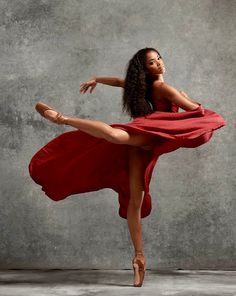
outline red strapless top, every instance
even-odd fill
[[[153,102],[155,110],[155,111],[172,112],[178,112],[179,106],[176,105],[169,100],[167,99],[157,99],[153,100]]]

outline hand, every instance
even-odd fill
[[[87,91],[89,87],[91,87],[90,92],[91,94],[93,90],[97,84],[96,80],[95,78],[90,80],[86,82],[85,82],[80,85],[80,93],[86,93],[86,91]]]

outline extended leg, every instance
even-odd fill
[[[102,138],[113,143],[120,144],[126,144],[134,146],[145,146],[152,145],[154,140],[155,136],[149,135],[143,135],[131,134],[123,130],[118,128],[114,128],[104,122],[95,120],[83,119],[76,117],[72,117],[64,116],[65,124],[69,125],[87,133],[95,137]],[[57,111],[52,110],[48,110],[44,112],[48,119],[52,119],[56,117]]]

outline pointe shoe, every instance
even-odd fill
[[[132,261],[132,264],[134,272],[134,282],[133,286],[136,287],[141,287],[143,283],[144,278],[146,269],[146,262],[145,258],[142,253],[143,252],[137,252],[135,256]]]
[[[58,124],[66,124],[66,122],[68,118],[64,116],[61,112],[57,112],[56,110],[49,106],[41,102],[38,102],[35,107],[36,111],[39,112],[42,116],[51,121]],[[54,116],[44,113],[48,110],[51,110],[57,113],[56,114],[55,116]]]

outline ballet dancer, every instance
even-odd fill
[[[44,117],[53,123],[69,125],[86,133],[92,136],[104,139],[112,143],[120,145],[128,145],[129,149],[129,174],[130,196],[127,214],[127,221],[134,249],[134,256],[132,260],[132,265],[134,273],[134,280],[133,284],[136,288],[142,286],[146,269],[146,260],[143,249],[141,215],[140,215],[144,194],[144,174],[145,166],[142,160],[141,154],[150,152],[156,144],[155,140],[156,136],[152,134],[140,134],[130,133],[122,129],[112,127],[107,123],[100,121],[68,116],[60,112],[40,101],[35,106],[36,110]],[[134,119],[152,114],[161,111],[171,112],[171,109],[162,109],[158,110],[158,106],[168,103],[176,105],[186,111],[192,111],[199,107],[200,103],[193,100],[184,92],[178,90],[164,81],[164,74],[166,71],[164,61],[159,52],[155,48],[147,47],[137,51],[129,61],[125,78],[113,77],[94,77],[80,85],[80,93],[84,94],[88,91],[92,92],[98,83],[105,84],[111,86],[123,88],[123,111],[125,111]]]

